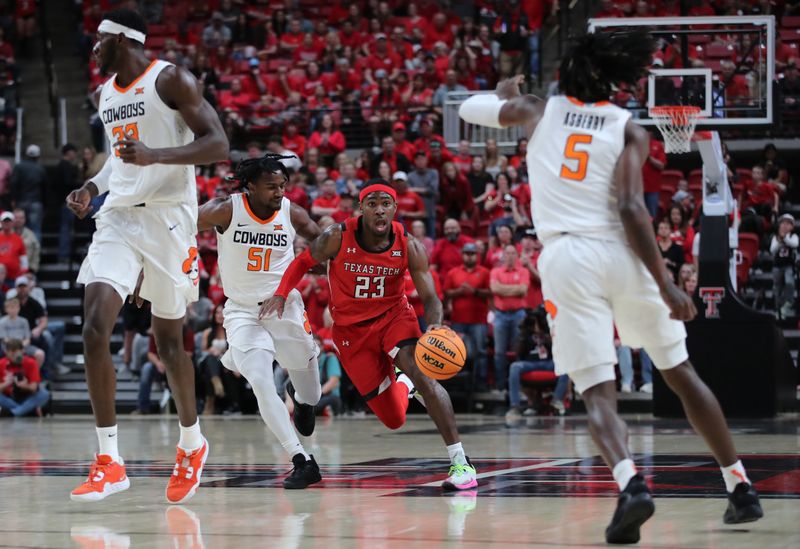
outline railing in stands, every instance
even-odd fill
[[[518,139],[526,136],[522,127],[513,127],[501,129],[488,128],[463,122],[458,115],[458,109],[462,102],[472,95],[493,92],[481,91],[471,91],[467,92],[449,92],[445,100],[443,114],[443,135],[447,147],[455,150],[462,139],[469,139],[471,148],[480,150],[484,148],[487,139],[495,139],[498,147],[503,154],[512,153],[516,148]]]
[[[16,107],[16,127],[15,150],[15,164],[19,164],[21,162],[22,154],[23,122],[24,118],[24,109],[21,107]]]

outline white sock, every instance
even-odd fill
[[[104,455],[108,455],[115,461],[121,463],[121,459],[118,450],[117,425],[115,425],[108,427],[96,427],[96,429],[99,445],[99,454]]]
[[[633,478],[637,473],[637,469],[632,459],[623,459],[615,465],[612,471],[613,476],[619,487],[620,491],[623,491],[627,486],[631,478]]]
[[[411,394],[415,387],[413,383],[409,377],[404,373],[399,373],[396,378],[396,381],[403,384],[407,386],[409,395]],[[459,445],[460,448],[460,442]]]
[[[452,464],[457,465],[466,465],[467,463],[466,457],[461,442],[456,443],[446,447]]]
[[[321,397],[321,390],[319,368],[317,357],[313,357],[307,364],[307,368],[295,369],[287,368],[288,375],[295,391],[295,399],[298,403],[316,405],[319,401]]]
[[[250,384],[257,399],[260,414],[264,422],[290,457],[301,452],[308,460],[308,455],[304,450],[293,426],[286,406],[276,391],[272,370],[272,355],[269,351],[261,349],[254,349],[244,352],[232,347],[233,356],[237,369]]]
[[[178,446],[186,452],[190,453],[202,447],[203,443],[203,440],[198,418],[193,426],[185,427],[179,423],[180,431],[180,436]]]
[[[726,487],[726,489],[729,493],[733,492],[737,484],[744,482],[752,484],[750,480],[747,476],[744,468],[740,460],[729,466],[725,467],[720,467]]]

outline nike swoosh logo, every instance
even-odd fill
[[[113,434],[109,434],[108,437],[111,438],[115,437],[118,435],[115,433]]]
[[[248,226],[248,224],[246,223],[242,224],[244,223],[237,223],[237,226],[240,227]]]
[[[113,97],[106,97],[104,100],[104,102],[106,102],[110,101]]]
[[[174,224],[176,225],[172,225],[171,227],[169,227],[170,232],[171,231],[178,226],[178,224]]]

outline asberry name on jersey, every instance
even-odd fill
[[[614,171],[624,146],[624,128],[630,117],[629,112],[607,102],[585,104],[567,96],[557,96],[548,100],[543,117],[532,136],[527,155],[527,161],[531,191],[532,217],[540,238],[544,244],[561,234],[568,233],[616,241],[625,240],[624,231],[618,211]]]
[[[232,216],[229,228],[222,233],[217,232],[218,250],[218,264],[225,295],[230,299],[245,306],[253,306],[274,294],[287,267],[295,257],[293,245],[296,232],[291,222],[291,202],[284,197],[281,207],[270,219],[264,220],[260,219],[251,211],[246,194],[231,194]]]
[[[392,222],[393,239],[388,248],[379,252],[369,252],[363,249],[358,241],[357,232],[361,227],[362,217],[348,219],[343,225],[341,246],[336,256],[329,263],[329,283],[331,290],[330,309],[333,320],[338,325],[349,325],[375,318],[399,303],[406,303],[404,275],[408,265],[407,248],[407,236],[401,223]]]
[[[140,77],[124,89],[116,83],[116,75],[104,84],[99,95],[98,108],[110,146],[113,171],[109,181],[109,194],[103,208],[136,206],[143,203],[149,206],[163,206],[186,205],[196,217],[197,204],[194,166],[157,164],[142,166],[123,163],[119,157],[119,151],[112,146],[120,140],[131,138],[138,140],[151,149],[181,147],[194,141],[194,135],[178,111],[167,106],[159,95],[155,84],[160,73],[172,64],[155,59]]]

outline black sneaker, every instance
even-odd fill
[[[293,419],[295,427],[300,434],[304,436],[309,436],[314,432],[315,424],[315,406],[308,404],[299,404],[295,398],[295,391],[291,381],[286,385],[286,390],[294,404],[294,415]]]
[[[757,520],[763,517],[763,511],[760,505],[758,494],[751,484],[742,482],[737,484],[733,492],[728,494],[729,505],[725,512],[723,519],[725,524],[734,524],[752,522]]]
[[[640,539],[640,526],[653,515],[655,508],[649,489],[643,477],[638,474],[631,479],[626,487],[619,496],[617,508],[611,522],[606,530],[606,541],[610,544],[628,544],[637,543]]]
[[[283,486],[286,489],[304,489],[310,485],[321,481],[321,477],[319,468],[312,455],[307,461],[302,454],[297,454],[292,457],[293,469],[289,476],[284,479]]]

